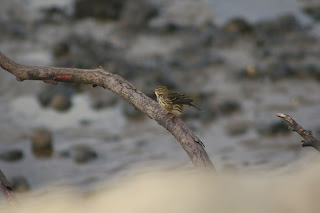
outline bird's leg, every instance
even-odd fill
[[[172,121],[177,117],[174,113],[172,116],[171,115],[169,119],[167,120]]]
[[[163,115],[166,116],[167,116],[171,113],[169,112],[167,112]]]
[[[169,112],[167,112],[164,114],[164,118],[165,117],[171,114],[171,115],[168,120],[170,121],[174,120],[174,118],[178,117],[174,114]]]

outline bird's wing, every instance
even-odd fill
[[[185,95],[174,92],[171,92],[168,96],[168,98],[173,102],[171,103],[178,104],[184,104],[189,105],[192,101],[193,103],[193,100],[187,96]]]
[[[168,97],[172,104],[181,104],[194,107],[195,108],[201,111],[204,111],[202,110],[198,107],[191,103],[194,101],[189,97],[185,95],[174,92],[171,92],[168,96]]]

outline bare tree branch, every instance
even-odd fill
[[[156,121],[170,132],[180,143],[196,167],[204,167],[214,169],[214,167],[205,150],[200,139],[196,137],[180,118],[176,118],[174,122],[163,116],[166,112],[153,100],[140,91],[139,91],[130,83],[119,75],[108,72],[101,67],[94,69],[63,68],[51,67],[42,67],[21,65],[11,60],[2,53],[0,51],[0,66],[12,74],[15,75],[18,81],[31,80],[41,80],[47,83],[57,84],[57,82],[66,82],[90,84],[108,89],[124,99]]]
[[[17,202],[12,189],[9,182],[6,178],[2,171],[0,169],[0,190],[3,195],[6,199],[10,205],[14,206],[17,205]]]
[[[288,115],[280,113],[275,114],[289,123],[289,129],[296,132],[300,135],[306,140],[301,141],[302,147],[310,146],[313,147],[318,151],[320,152],[320,141],[313,136],[311,131],[307,130],[306,130],[294,120]]]

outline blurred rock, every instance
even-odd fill
[[[15,150],[10,150],[2,152],[0,155],[0,159],[5,161],[12,162],[21,160],[23,158],[23,154],[22,150],[14,149]]]
[[[44,107],[50,106],[49,105],[51,102],[51,98],[52,100],[53,94],[51,90],[49,90],[43,89],[37,96],[37,98],[40,104]]]
[[[258,40],[262,40],[267,43],[273,43],[278,41],[278,42],[282,40],[284,35],[293,32],[295,32],[303,30],[303,27],[299,22],[294,15],[290,14],[286,15],[284,15],[276,18],[276,19],[258,22],[258,23],[254,25],[254,29],[255,35]]]
[[[123,25],[127,27],[131,28],[135,30],[146,27],[151,19],[155,17],[159,14],[159,8],[155,5],[153,1],[149,0],[136,0],[134,1],[128,1],[125,5],[121,14],[121,20]]]
[[[110,42],[102,41],[98,41],[88,36],[74,35],[70,35],[58,43],[57,45],[67,43],[68,48],[67,53],[55,58],[55,66],[62,67],[92,68],[94,68],[101,66],[110,72],[118,74],[138,87],[140,85],[144,86],[140,89],[153,88],[157,85],[162,85],[172,84],[173,80],[171,78],[170,71],[168,68],[168,61],[162,58],[155,56],[143,61],[137,61],[137,60],[128,58],[122,48],[117,47]]]
[[[220,102],[218,105],[219,112],[224,115],[229,115],[234,113],[240,110],[241,108],[241,104],[238,102],[234,100],[227,100]]]
[[[215,18],[215,14],[214,9],[211,4],[207,1],[193,1],[187,0],[189,1],[170,1],[166,3],[164,2],[167,5],[163,5],[161,12],[158,17],[153,20],[151,24],[153,28],[162,28],[170,25],[180,29],[187,28],[200,28],[204,26],[213,22]],[[158,1],[160,3],[164,1]]]
[[[75,147],[74,147],[72,151],[73,151],[73,158],[76,163],[82,164],[87,163],[96,159],[97,158],[97,154],[95,150],[94,150],[88,146],[84,145],[80,145]]]
[[[238,17],[236,18],[234,18],[229,21],[222,27],[223,31],[230,33],[248,34],[251,34],[253,30],[253,28],[250,23],[247,22],[244,18]]]
[[[30,190],[30,186],[27,180],[27,179],[22,176],[14,176],[16,177],[12,177],[9,182],[11,183],[11,186],[14,192],[26,192]]]
[[[285,121],[276,121],[278,122],[274,122],[267,124],[262,124],[258,125],[256,129],[259,134],[265,136],[272,136],[278,134],[287,134],[291,132],[292,131],[288,129],[288,126]]]
[[[51,85],[45,85],[45,86],[37,96],[37,98],[40,104],[44,107],[52,106],[55,110],[60,111],[65,111],[69,109],[72,105],[71,99],[72,95],[76,92],[75,88],[76,84],[72,84],[60,83],[59,84],[55,86]]]
[[[64,41],[60,42],[54,45],[53,50],[53,56],[56,58],[62,57],[67,55],[70,51],[70,47],[68,42]]]
[[[308,6],[303,8],[303,12],[308,15],[316,21],[320,21],[320,5],[315,5],[311,6]]]
[[[173,52],[171,58],[166,62],[174,69],[181,69],[180,73],[183,72],[190,71],[188,72],[194,72],[203,68],[208,67],[211,65],[223,65],[225,62],[224,58],[219,55],[216,51],[212,51],[212,49],[221,44],[222,36],[220,36],[219,31],[215,26],[210,25],[202,29],[191,29],[180,31],[181,35],[180,37],[184,44],[176,48]],[[194,77],[190,74],[191,75],[183,75]],[[218,43],[217,40],[221,40]]]
[[[72,105],[70,98],[71,97],[62,93],[58,93],[53,96],[51,102],[51,106],[56,110],[61,112],[64,111],[69,110]]]
[[[120,15],[127,0],[76,0],[74,3],[74,18],[77,19],[92,17],[99,20],[116,20],[120,18]]]
[[[34,156],[39,157],[51,157],[53,153],[53,143],[52,134],[49,130],[42,128],[41,128],[34,131],[31,137],[32,149]]]
[[[46,24],[50,23],[55,24],[62,22],[62,21],[66,21],[70,20],[70,13],[69,15],[66,8],[64,8],[56,6],[51,6],[49,7],[41,8],[41,10],[42,16],[43,16],[41,21]]]
[[[58,42],[54,45],[53,54],[55,57],[55,66],[85,68],[85,69],[92,68],[96,68],[100,66],[111,66],[114,64],[120,63],[119,60],[123,61],[122,52],[111,43],[106,41],[98,41],[88,35],[80,35],[72,34],[67,36],[63,39]]]

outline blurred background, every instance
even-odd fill
[[[195,104],[203,108],[204,113],[188,108],[181,117],[203,142],[210,157],[219,172],[264,174],[270,175],[287,173],[310,162],[318,153],[312,148],[301,148],[299,136],[289,131],[287,125],[274,115],[279,112],[289,114],[306,128],[312,130],[316,137],[320,135],[320,83],[320,5],[318,0],[198,0],[107,0],[1,0],[0,15],[0,51],[17,62],[25,65],[95,68],[100,66],[109,71],[121,75],[150,97],[156,99],[152,91],[157,85],[164,85],[174,90],[185,93],[194,98]],[[171,170],[177,168],[192,168],[191,162],[179,143],[162,127],[128,103],[107,90],[87,85],[70,84],[48,85],[39,81],[17,82],[14,76],[0,68],[0,168],[12,183],[17,191],[34,191],[46,186],[73,186],[88,192],[104,181],[113,180],[148,170]]]

